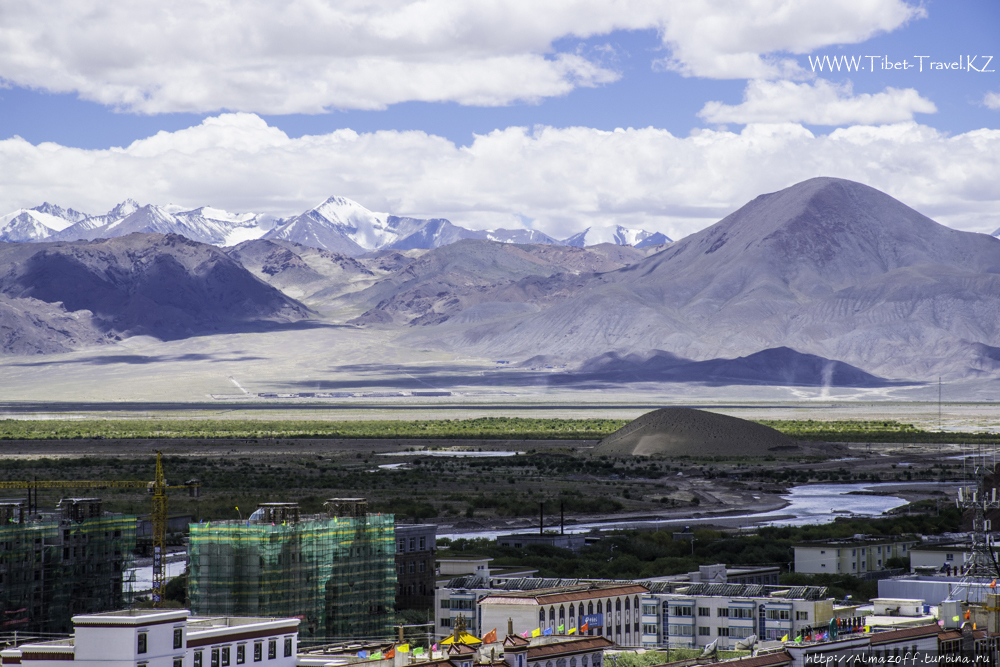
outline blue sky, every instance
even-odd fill
[[[249,2],[208,12],[196,3],[178,2],[167,10],[127,4],[109,12],[93,1],[0,9],[0,148],[4,178],[0,206],[10,210],[49,201],[99,214],[122,199],[288,214],[306,209],[332,194],[347,196],[376,211],[446,217],[471,227],[533,226],[558,236],[589,226],[621,224],[683,235],[705,226],[755,196],[819,174],[848,177],[876,186],[944,223],[979,232],[1000,227],[1000,4],[990,0],[952,2],[723,0],[699,3],[553,1],[550,7],[514,0],[464,7],[440,0],[328,5],[294,2],[278,15],[268,3]],[[860,57],[866,72],[812,72],[809,59]],[[867,71],[875,55],[915,65],[922,54],[924,69]],[[983,72],[931,69],[931,63],[964,61],[969,55]]]

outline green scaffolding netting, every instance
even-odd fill
[[[136,516],[114,515],[75,521],[44,521],[0,526],[0,634],[16,631],[51,633],[72,632],[72,615],[121,609],[131,602],[131,582],[129,574],[136,542]]]
[[[188,594],[192,612],[197,615],[302,616],[301,633],[310,636],[372,638],[391,636],[396,582],[394,531],[394,517],[390,515],[369,515],[361,518],[319,518],[284,524],[229,521],[190,525]]]

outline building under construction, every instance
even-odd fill
[[[101,498],[67,498],[60,502],[55,512],[29,512],[26,501],[0,501],[0,633],[19,631],[42,633],[67,633],[72,631],[71,617],[76,614],[95,613],[119,609],[131,602],[131,581],[127,579],[136,540],[136,516],[103,512]]]
[[[332,499],[326,503],[326,514],[301,517],[296,503],[262,503],[248,519],[190,525],[188,593],[192,612],[200,616],[302,616],[300,631],[304,636],[321,637],[379,638],[391,636],[396,582],[393,515],[368,515],[365,499]]]

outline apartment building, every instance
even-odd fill
[[[793,545],[795,568],[797,573],[818,574],[842,574],[859,575],[880,570],[887,569],[887,560],[894,558],[907,558],[910,554],[910,549],[921,542],[916,537],[904,538],[885,536],[881,537],[858,535],[851,539],[805,542]]]

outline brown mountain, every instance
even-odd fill
[[[3,349],[7,353],[46,352],[111,337],[144,334],[163,339],[175,339],[205,333],[247,330],[269,323],[289,323],[311,317],[309,309],[256,278],[218,248],[188,240],[180,235],[133,234],[108,240],[0,245],[0,294],[4,298],[6,337]],[[75,327],[64,326],[69,320],[76,323]]]

